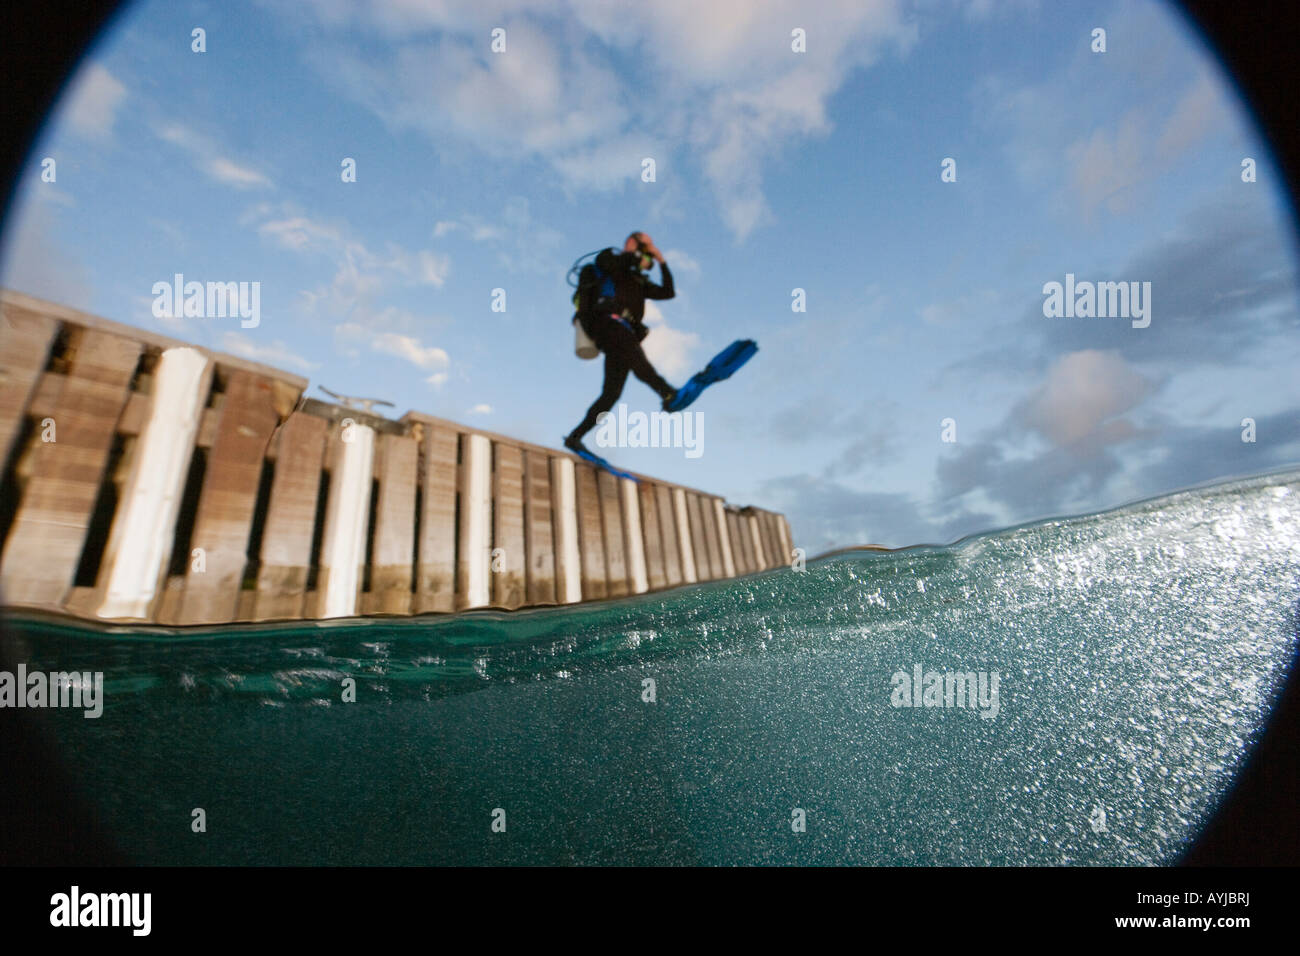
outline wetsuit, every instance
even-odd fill
[[[614,298],[594,301],[578,316],[584,330],[605,356],[604,384],[601,394],[589,409],[585,418],[568,437],[577,440],[596,425],[600,414],[612,409],[621,394],[630,371],[665,399],[676,392],[652,367],[640,344],[649,331],[643,324],[645,299],[673,299],[675,292],[671,272],[665,263],[660,263],[662,285],[653,284],[637,267],[638,253],[617,253],[607,250],[597,258],[597,265],[613,278]]]

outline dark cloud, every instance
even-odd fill
[[[1118,505],[1130,497],[1144,498],[1211,481],[1266,472],[1300,463],[1300,407],[1257,419],[1255,443],[1242,442],[1239,421],[1225,421],[1222,426],[1156,426],[1134,427],[1120,419],[1106,422],[1084,439],[1021,458],[1009,453],[1016,444],[992,437],[958,449],[936,465],[937,500],[955,503],[972,492],[982,492],[989,500],[1006,507],[1010,524]],[[1107,498],[1112,480],[1127,471],[1127,463],[1139,457],[1148,463],[1133,469],[1126,484],[1137,493]]]
[[[898,435],[895,429],[883,427],[877,424],[870,430],[851,441],[840,452],[824,469],[824,474],[828,476],[844,476],[853,475],[891,459],[896,453],[898,445]]]
[[[784,513],[790,522],[796,545],[803,548],[812,556],[839,548],[872,544],[888,547],[902,547],[919,544],[947,544],[971,534],[997,527],[997,519],[990,513],[961,508],[939,517],[929,517],[926,508],[907,494],[859,490],[849,484],[823,476],[798,474],[765,481],[761,488],[765,500]]]
[[[1009,524],[1090,508],[1109,480],[1123,470],[1123,461],[1107,440],[1109,436],[1100,434],[1070,445],[1050,448],[1035,456],[1014,458],[1001,443],[984,442],[959,449],[952,457],[941,459],[936,466],[937,497],[946,501],[979,490],[990,500],[1004,506],[1010,516]]]
[[[945,502],[978,491],[1005,508],[1016,522],[1068,511],[1086,509],[1111,478],[1123,469],[1119,448],[1151,436],[1125,416],[1151,392],[1153,383],[1138,373],[1115,352],[1086,350],[1068,354],[1055,363],[1041,384],[1013,406],[999,425],[983,433],[973,444],[958,444],[936,463],[938,497]]]
[[[1300,406],[1256,419],[1256,442],[1243,442],[1240,420],[1226,420],[1222,426],[1171,427],[1160,434],[1163,452],[1159,459],[1137,470],[1137,482],[1153,494],[1222,478],[1258,474],[1300,463]]]
[[[760,431],[775,440],[794,443],[839,433],[838,422],[839,404],[831,401],[825,395],[808,395],[774,413]]]
[[[767,438],[789,443],[844,438],[850,439],[824,468],[824,475],[844,478],[888,459],[897,453],[901,442],[899,404],[893,401],[867,402],[847,408],[822,396],[808,396],[776,412],[758,431]]]
[[[1151,497],[1206,482],[1300,466],[1300,407],[1257,419],[1257,442],[1242,443],[1239,422],[1228,421],[1222,426],[1144,428],[1112,435],[1106,425],[1083,441],[1047,449],[1027,457],[1014,457],[1002,442],[987,440],[956,448],[936,466],[936,490],[930,501],[899,493],[866,491],[823,476],[800,474],[769,480],[761,486],[764,498],[788,516],[797,544],[813,555],[837,548],[868,544],[896,547],[922,543],[947,544],[969,535],[1019,523],[1117,506],[1130,499]],[[1114,479],[1126,472],[1126,463],[1139,455],[1152,461],[1133,470],[1124,497],[1106,495]],[[963,500],[971,492],[979,492],[1005,509],[1007,517],[995,515]]]
[[[928,524],[918,517],[915,503],[905,494],[855,490],[838,481],[807,474],[798,474],[767,480],[759,487],[764,501],[771,501],[773,509],[782,511],[790,522],[795,544],[813,555],[836,548],[875,543],[893,546],[914,543],[932,532]]]
[[[969,381],[973,375],[1040,371],[1058,355],[1086,349],[1116,350],[1129,362],[1180,370],[1203,364],[1223,366],[1241,362],[1279,340],[1292,341],[1300,334],[1300,283],[1291,245],[1292,229],[1267,203],[1255,185],[1240,184],[1188,216],[1179,230],[1142,250],[1125,263],[1062,263],[1057,272],[1042,275],[1023,295],[1027,302],[1019,319],[990,329],[989,340],[998,344],[946,366],[938,375],[942,383]],[[1148,328],[1133,328],[1128,318],[1046,318],[1042,313],[1042,284],[1063,281],[1066,273],[1074,273],[1077,281],[1151,281],[1152,320]]]
[[[1128,361],[1184,366],[1202,363],[1221,365],[1237,362],[1281,336],[1293,337],[1300,332],[1300,294],[1290,248],[1280,241],[1288,232],[1285,223],[1275,221],[1269,210],[1256,202],[1224,199],[1193,214],[1179,234],[1148,248],[1119,269],[1064,270],[1076,272],[1076,280],[1151,282],[1151,325],[1144,329],[1133,328],[1127,319],[1046,319],[1041,312],[1041,294],[1026,318],[1037,328],[1043,347],[1051,351],[1071,351],[1088,348],[1118,349]],[[1064,280],[1063,274],[1044,277],[1044,282]]]
[[[874,416],[868,406],[850,416],[827,415],[821,402],[806,401],[779,412],[771,427],[784,440],[852,435],[820,477],[807,474],[778,479],[769,490],[788,495],[787,511],[819,547],[948,541],[995,526],[1093,510],[1217,479],[1276,470],[1300,461],[1300,409],[1257,419],[1257,442],[1242,443],[1238,421],[1214,425],[1174,425],[1143,409],[1145,401],[1190,369],[1239,365],[1280,343],[1294,343],[1300,330],[1300,300],[1288,232],[1255,192],[1221,199],[1188,217],[1183,228],[1117,268],[1067,269],[1042,281],[1060,281],[1069,270],[1080,279],[1152,282],[1152,323],[1136,330],[1127,319],[1047,319],[1037,287],[1023,317],[997,327],[1000,347],[949,365],[937,378],[946,393],[966,387],[974,374],[998,374],[1039,384],[1026,390],[996,427],[943,453],[936,464],[932,498],[855,490],[851,482],[865,465],[897,450],[899,437],[889,426],[895,415]]]

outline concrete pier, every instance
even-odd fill
[[[567,453],[414,412],[395,420],[307,397],[305,378],[6,290],[0,290],[0,594],[6,607],[35,609],[100,622],[200,625],[433,613],[580,603],[751,574],[790,564],[794,545],[784,516],[753,507],[738,508],[709,493],[639,475],[639,482],[617,477]]]

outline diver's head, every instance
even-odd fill
[[[627,237],[624,246],[624,253],[636,253],[638,268],[642,271],[649,271],[653,266],[655,259],[653,252],[654,248],[653,242],[649,236],[643,232],[634,232]]]

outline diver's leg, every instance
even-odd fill
[[[666,400],[674,395],[676,390],[658,374],[649,361],[641,345],[630,332],[626,343],[625,360],[633,374],[640,380],[649,386],[662,398]]]
[[[619,348],[612,348],[605,354],[604,384],[601,394],[589,409],[584,419],[566,439],[565,444],[571,447],[571,443],[580,443],[581,438],[596,425],[600,414],[612,409],[622,392],[629,370],[624,354]]]

